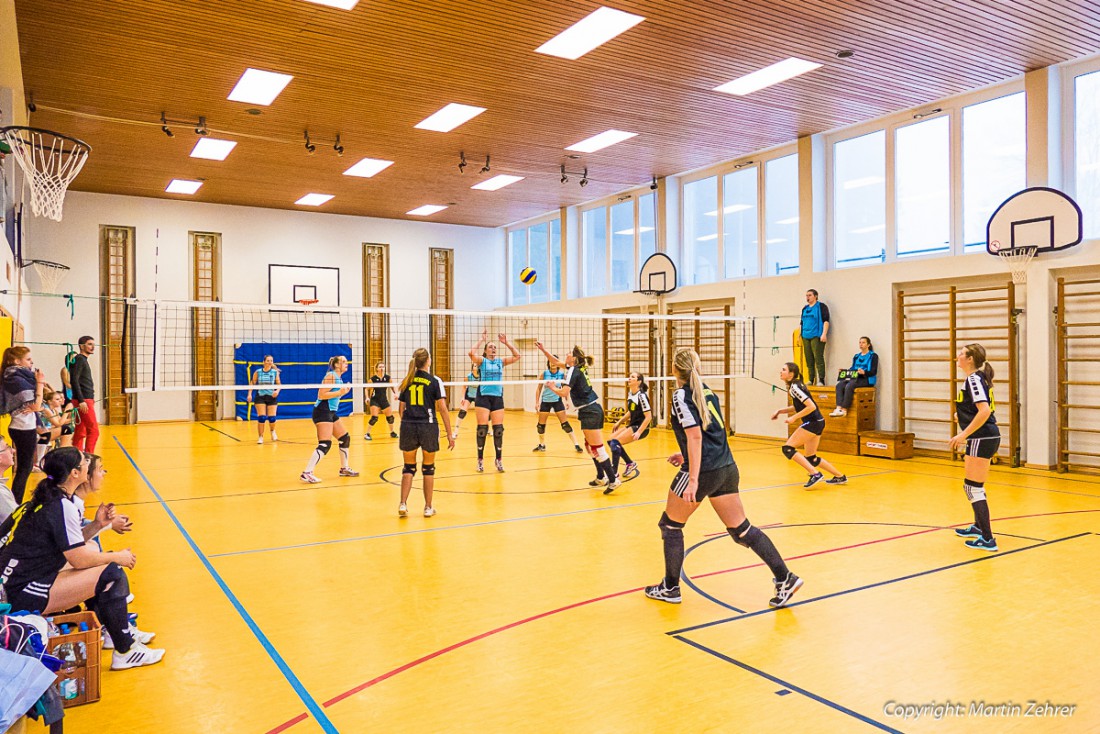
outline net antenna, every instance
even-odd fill
[[[1031,187],[1013,194],[1000,205],[989,219],[986,230],[986,249],[988,254],[999,257],[1011,274],[1013,284],[1026,284],[1029,266],[1036,256],[1077,246],[1083,238],[1082,211],[1074,200],[1061,191],[1046,187]]]
[[[31,207],[34,214],[61,222],[64,198],[69,185],[82,169],[91,151],[91,146],[78,139],[45,129],[20,126],[0,127],[0,139],[10,147],[15,158],[24,175],[24,182],[31,188]]]
[[[44,260],[34,260],[23,263],[23,267],[33,266],[40,280],[41,292],[51,294],[57,294],[61,283],[70,270],[70,267],[63,264]]]

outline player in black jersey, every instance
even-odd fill
[[[363,388],[368,402],[370,417],[366,434],[364,436],[365,440],[373,440],[370,431],[377,422],[380,413],[384,414],[390,430],[390,438],[397,438],[398,434],[394,430],[394,419],[393,410],[390,403],[390,391],[396,396],[397,392],[389,387],[378,387],[374,388]],[[370,382],[378,384],[386,384],[391,383],[391,377],[386,372],[384,363],[380,362],[375,365],[375,373],[369,377]]]
[[[783,607],[803,584],[803,580],[790,571],[769,537],[747,519],[739,494],[739,473],[731,453],[718,399],[703,382],[698,354],[692,349],[681,349],[675,354],[673,368],[678,387],[673,394],[671,422],[680,452],[669,457],[668,462],[680,469],[671,485],[664,512],[659,523],[664,546],[665,577],[660,583],[644,588],[647,597],[671,603],[681,603],[679,584],[684,557],[683,527],[703,498],[709,497],[713,508],[736,543],[750,549],[764,561],[774,575],[775,595],[769,602],[772,607]]]
[[[995,407],[992,389],[994,370],[986,360],[986,350],[978,343],[964,346],[957,356],[956,364],[967,376],[956,397],[956,416],[961,431],[948,441],[952,449],[965,450],[964,467],[964,486],[974,512],[974,523],[966,528],[955,529],[956,534],[967,539],[965,544],[972,548],[997,552],[998,547],[991,529],[990,515],[985,490],[985,482],[988,476],[992,457],[996,455],[1000,445],[1000,433],[994,414]]]
[[[588,368],[594,363],[594,359],[586,354],[579,346],[574,346],[564,361],[547,351],[541,341],[536,341],[535,345],[543,353],[554,369],[564,365],[567,369],[563,385],[559,388],[554,383],[546,383],[545,387],[561,397],[570,399],[577,410],[586,447],[597,469],[597,478],[589,483],[592,487],[607,484],[604,494],[609,494],[622,484],[613,471],[610,458],[603,444],[602,428],[604,423],[604,411],[587,373]]]
[[[794,406],[777,409],[770,418],[775,421],[780,414],[792,414],[785,422],[790,425],[799,424],[798,428],[792,433],[781,450],[788,459],[793,460],[808,472],[809,477],[804,486],[810,488],[824,478],[818,467],[823,468],[834,476],[825,483],[832,484],[843,484],[847,482],[847,477],[840,472],[830,463],[815,454],[825,427],[825,419],[810,396],[809,389],[800,380],[800,368],[794,363],[786,362],[780,371],[780,377],[787,386]],[[797,452],[798,447],[802,446],[805,456]]]
[[[643,374],[638,372],[631,372],[627,381],[629,392],[627,403],[627,410],[613,428],[608,444],[612,454],[612,470],[617,477],[620,459],[625,459],[627,463],[622,476],[625,481],[636,478],[640,473],[636,464],[625,451],[624,446],[634,441],[643,439],[648,435],[652,417],[652,409],[647,395],[648,387]]]
[[[439,418],[443,422],[449,450],[454,448],[455,440],[452,435],[449,410],[446,401],[445,389],[441,380],[430,373],[431,359],[428,350],[421,348],[414,352],[406,376],[401,382],[398,400],[401,419],[401,432],[399,446],[403,454],[403,465],[400,501],[398,513],[401,518],[407,516],[407,503],[416,469],[416,457],[418,448],[422,454],[423,493],[425,498],[424,517],[430,517],[437,513],[432,504],[435,468],[434,460],[439,448]]]

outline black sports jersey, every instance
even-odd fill
[[[651,411],[651,406],[646,392],[642,391],[636,393],[631,393],[628,398],[627,407],[629,414],[629,425],[636,430],[645,420],[645,413]]]
[[[702,430],[702,447],[700,472],[708,472],[734,463],[728,442],[718,399],[711,390],[704,385],[705,403],[711,419],[708,428]],[[689,471],[687,441],[685,429],[696,426],[702,427],[702,419],[693,399],[690,386],[686,385],[674,391],[672,399],[672,425],[679,449],[684,458],[681,471]]]
[[[71,499],[64,497],[33,509],[27,504],[20,506],[0,527],[0,581],[10,589],[21,590],[25,593],[47,599],[53,580],[66,563],[64,552],[82,546],[85,542],[82,532],[80,513]]]
[[[569,396],[574,406],[578,409],[586,405],[596,402],[598,397],[587,375],[587,367],[577,365],[567,369],[565,381],[570,390]]]
[[[388,388],[371,388],[370,400],[384,400],[388,397],[387,394]],[[391,382],[391,377],[387,373],[381,377],[374,375],[369,376],[370,382],[375,383],[387,383]]]
[[[422,370],[418,370],[412,380],[399,395],[399,401],[405,404],[402,416],[402,423],[437,423],[436,402],[446,397],[444,387],[440,378]]]
[[[987,383],[984,373],[980,371],[969,374],[958,392],[956,399],[956,413],[960,429],[965,429],[974,419],[978,412],[977,403],[988,403],[991,411],[995,411],[995,404],[992,392],[992,386]],[[1000,436],[995,416],[992,412],[988,420],[971,435],[977,437]]]
[[[796,414],[800,412],[806,408],[806,402],[814,402],[815,408],[812,412],[800,418],[803,422],[818,421],[825,420],[822,414],[816,406],[816,401],[812,401],[809,391],[802,381],[794,381],[790,383],[788,390],[794,406]]]

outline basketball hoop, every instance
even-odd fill
[[[10,147],[31,189],[31,205],[33,214],[61,222],[64,197],[69,185],[83,167],[91,150],[90,146],[81,140],[43,129],[18,126],[0,127],[0,139]]]
[[[300,299],[296,302],[303,306],[311,306],[317,304],[319,301],[319,299]]]
[[[33,260],[24,264],[23,267],[33,265],[36,272],[40,280],[41,290],[45,293],[56,294],[60,284],[70,269],[69,266],[54,262],[42,260]]]
[[[1001,249],[999,243],[995,241],[990,243],[990,249],[996,253],[1011,273],[1013,284],[1026,284],[1028,266],[1039,250],[1038,246],[1026,246]]]

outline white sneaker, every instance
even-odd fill
[[[259,436],[257,442],[258,445],[262,445],[264,442],[264,440],[262,436]]]
[[[399,504],[398,513],[399,517],[406,517],[408,514],[407,505],[403,502]]]
[[[452,440],[457,440],[459,434],[458,430],[454,430],[451,436]]]
[[[436,510],[432,507],[425,507],[423,513],[424,517],[431,517],[436,514]]]
[[[844,414],[842,410],[838,408],[832,411],[829,415],[831,417],[838,417],[843,415]]]
[[[111,670],[121,670],[155,664],[161,661],[165,653],[164,649],[150,649],[143,644],[135,641],[128,652],[122,654],[116,649],[112,654]]]
[[[271,438],[272,442],[277,442],[278,438],[277,434],[273,429],[271,432]]]
[[[142,631],[131,624],[129,627],[129,631],[134,641],[146,645],[155,638],[156,633]],[[103,635],[102,650],[113,650],[115,647],[110,633],[103,627]]]
[[[302,472],[300,476],[300,480],[307,483],[320,483],[322,480],[311,472]]]

